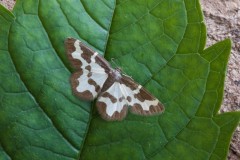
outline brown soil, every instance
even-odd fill
[[[229,38],[232,40],[232,48],[230,58],[228,64],[227,76],[225,82],[225,89],[224,100],[223,100],[220,112],[240,111],[240,0],[220,0],[216,1],[208,0],[201,0],[203,12],[204,12],[207,29],[208,38],[207,41],[207,46],[211,45],[217,42],[217,41]],[[240,124],[235,132],[231,142],[228,158],[230,160],[240,160]]]

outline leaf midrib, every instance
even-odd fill
[[[84,147],[85,146],[87,137],[92,123],[91,123],[93,118],[94,118],[92,113],[93,109],[95,103],[93,101],[91,104],[91,108],[89,114],[90,112],[89,117],[89,122],[87,126],[87,131],[86,129],[85,135],[83,139],[83,142],[80,148],[78,156],[78,160],[82,159],[81,158],[81,154]],[[116,4],[116,0],[115,0],[115,4],[113,10],[112,16],[111,19],[107,34],[106,41],[103,52],[103,56],[105,55],[108,44],[110,33],[110,32],[112,25],[112,21],[115,14]],[[92,19],[95,21],[93,18]]]

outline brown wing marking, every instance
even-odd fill
[[[123,76],[122,81],[122,85],[125,91],[125,95],[129,105],[133,107],[131,107],[131,112],[137,114],[146,115],[150,115],[159,114],[163,112],[164,111],[164,107],[162,103],[156,98],[152,95],[145,89],[140,85],[135,82],[130,78],[126,76]]]

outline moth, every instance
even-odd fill
[[[131,109],[131,112],[136,114],[143,115],[153,115],[164,112],[164,107],[162,103],[145,89],[131,78],[129,76],[122,74],[121,69],[117,68],[113,69],[108,62],[96,52],[91,49],[78,40],[73,38],[66,38],[65,43],[66,53],[68,58],[76,72],[71,75],[70,80],[72,88],[73,93],[79,98],[84,100],[91,101],[97,98],[96,105],[100,115],[103,119],[108,120],[122,120],[126,115],[128,111],[128,105]]]

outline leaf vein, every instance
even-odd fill
[[[94,19],[94,16],[93,18],[89,11],[85,5],[82,0],[80,0],[81,3],[85,11],[94,22],[99,26],[106,31],[108,30],[101,24],[101,23]]]

